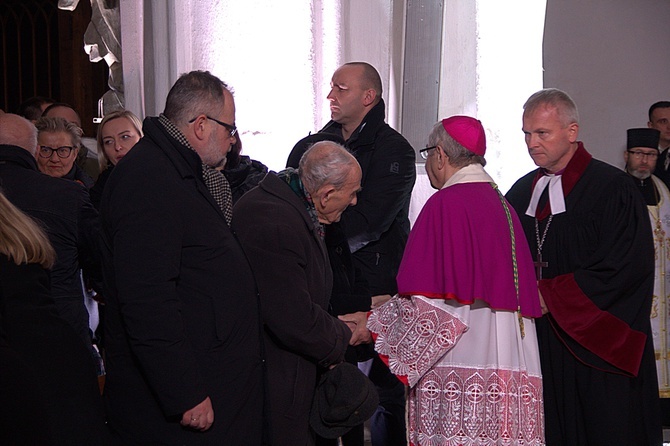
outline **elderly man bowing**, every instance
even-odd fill
[[[324,240],[324,225],[338,221],[343,211],[350,205],[355,205],[360,188],[361,170],[356,159],[337,143],[325,141],[313,145],[301,158],[298,171],[290,168],[277,174],[268,174],[258,187],[242,197],[235,207],[234,227],[249,258],[259,285],[267,361],[270,426],[273,445],[313,445],[314,439],[309,427],[309,412],[317,381],[317,366],[326,367],[342,362],[352,333],[345,324],[327,313],[332,285],[332,273]]]

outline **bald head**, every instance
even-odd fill
[[[81,128],[81,120],[78,114],[70,105],[63,103],[55,103],[48,106],[43,112],[42,117],[59,117],[63,118],[69,122],[71,122]]]
[[[17,115],[8,113],[0,114],[0,145],[12,145],[20,147],[28,151],[34,156],[36,152],[37,144],[37,129],[29,120]]]
[[[365,89],[372,89],[376,92],[375,105],[379,102],[383,91],[382,88],[382,84],[380,76],[377,70],[371,64],[364,62],[350,62],[342,65],[346,67],[354,67],[358,69],[358,73],[361,86]]]

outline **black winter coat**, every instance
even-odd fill
[[[114,169],[105,187],[101,207],[105,248],[105,295],[107,299],[105,334],[107,361],[105,400],[110,426],[125,444],[206,445],[259,445],[261,440],[263,394],[258,300],[252,272],[240,245],[225,221],[223,214],[205,185],[199,155],[172,138],[157,118],[146,118],[143,128],[145,135]],[[209,395],[216,417],[211,429],[203,433],[181,427],[179,423],[184,412],[202,402]]]
[[[352,333],[348,327],[327,312],[332,284],[332,275],[327,252],[303,203],[288,185],[273,173],[269,173],[258,187],[245,194],[234,207],[233,225],[254,269],[260,291],[267,360],[269,407],[272,446],[292,446],[313,444],[314,439],[309,427],[308,417],[317,381],[317,366],[325,367],[342,361]]]
[[[349,246],[356,262],[369,284],[371,295],[386,294],[394,295],[397,291],[396,276],[410,229],[409,216],[409,204],[416,177],[415,158],[414,150],[404,137],[384,122],[385,114],[385,106],[382,100],[368,112],[359,127],[345,143],[346,147],[354,154],[362,169],[361,191],[358,195],[358,204],[349,208],[342,214],[341,223],[347,236]],[[320,132],[341,134],[341,125],[331,120]]]
[[[58,315],[50,294],[48,272],[36,264],[17,265],[0,254],[0,335],[24,362],[28,369],[18,380],[7,381],[6,353],[0,354],[0,414],[0,430],[3,444],[43,444],[69,446],[74,445],[104,445],[107,434],[96,371],[89,347],[81,341],[71,326]],[[35,378],[30,388],[18,397],[18,401],[12,396],[14,389],[5,389],[4,385],[21,388],[31,377]],[[27,433],[19,428],[28,420],[31,431]],[[47,439],[44,443],[32,439],[36,436]],[[36,395],[30,398],[33,391]]]
[[[19,147],[3,145],[0,148],[0,187],[11,202],[23,211],[40,222],[47,233],[57,255],[57,260],[51,272],[51,292],[60,315],[71,324],[77,333],[89,345],[91,341],[88,325],[88,313],[85,307],[79,271],[81,267],[92,277],[100,277],[100,264],[98,246],[100,227],[97,211],[93,208],[86,190],[83,186],[72,181],[61,178],[53,178],[39,172],[35,158],[27,151]]]

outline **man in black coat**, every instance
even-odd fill
[[[333,278],[324,241],[326,225],[337,222],[347,206],[356,204],[356,195],[360,188],[361,170],[354,157],[338,144],[324,141],[316,144],[306,152],[300,163],[299,173],[293,169],[268,174],[257,187],[246,194],[235,205],[234,227],[254,269],[260,292],[267,358],[269,408],[272,446],[312,445],[315,439],[309,427],[309,414],[316,387],[318,367],[325,368],[343,361],[352,332],[344,323],[327,313]]]
[[[91,340],[88,323],[88,313],[85,306],[79,271],[82,267],[97,278],[99,265],[97,246],[99,231],[98,213],[92,205],[87,192],[83,186],[68,180],[50,177],[39,172],[35,156],[37,148],[37,130],[33,124],[21,117],[11,114],[2,114],[0,118],[0,186],[10,201],[26,213],[42,223],[57,254],[57,260],[51,272],[51,292],[60,315],[69,322],[86,345],[90,348]]]
[[[84,303],[79,272],[80,259],[91,255],[98,232],[98,217],[83,186],[64,179],[50,177],[39,172],[36,164],[37,130],[31,122],[17,115],[0,113],[0,188],[12,203],[39,223],[47,234],[58,259],[48,274],[36,264],[15,264],[7,258],[0,258],[0,337],[6,336],[8,345],[26,365],[25,375],[16,381],[6,375],[7,370],[0,366],[0,380],[3,384],[1,405],[11,414],[13,407],[8,405],[15,388],[34,376],[36,380],[32,389],[22,397],[22,402],[30,405],[38,403],[29,396],[33,390],[43,405],[35,404],[32,416],[43,417],[26,425],[24,420],[11,422],[15,427],[23,425],[32,428],[31,437],[17,438],[12,442],[14,429],[0,430],[3,444],[103,445],[106,437],[106,429],[88,328],[88,315]],[[43,443],[30,443],[40,436],[50,437]]]
[[[653,174],[658,177],[670,188],[670,101],[659,101],[650,106],[648,114],[649,120],[647,124],[649,128],[658,129],[661,133],[658,147],[660,154]]]
[[[341,220],[356,267],[360,269],[368,283],[374,306],[397,292],[396,277],[410,229],[409,216],[409,204],[416,177],[415,152],[407,140],[385,122],[385,106],[382,96],[382,83],[378,71],[368,63],[352,62],[339,67],[332,76],[329,100],[332,119],[319,132],[337,134],[345,140],[345,146],[354,154],[362,169],[362,188],[357,206],[347,209]],[[375,358],[369,376],[378,387],[382,409],[372,418],[372,445],[405,445],[404,387],[379,359]]]
[[[263,398],[259,311],[255,282],[249,264],[229,225],[232,217],[230,187],[218,169],[235,139],[235,103],[227,85],[208,72],[194,71],[180,77],[168,94],[164,114],[143,121],[144,137],[114,169],[103,193],[101,208],[105,254],[107,374],[105,400],[110,426],[122,444],[209,445],[257,445],[261,443]]]
[[[344,64],[333,75],[329,99],[332,119],[320,132],[337,134],[345,140],[345,145],[357,159],[363,172],[362,187],[357,206],[347,209],[342,216],[341,223],[346,233],[351,251],[358,266],[363,272],[373,295],[394,294],[397,290],[395,280],[410,228],[408,215],[411,193],[416,179],[415,154],[411,146],[403,136],[385,123],[385,106],[383,101],[381,80],[375,68],[363,61]]]

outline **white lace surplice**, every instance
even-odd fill
[[[406,377],[410,387],[407,404],[409,441],[413,445],[543,445],[544,441],[542,383],[534,320],[524,317],[525,337],[521,338],[517,314],[510,311],[493,311],[484,303],[477,301],[472,305],[461,305],[452,300],[432,299],[421,296],[395,296],[388,303],[372,311],[367,327],[377,335],[375,348],[380,354],[388,357],[389,367],[394,374]]]

